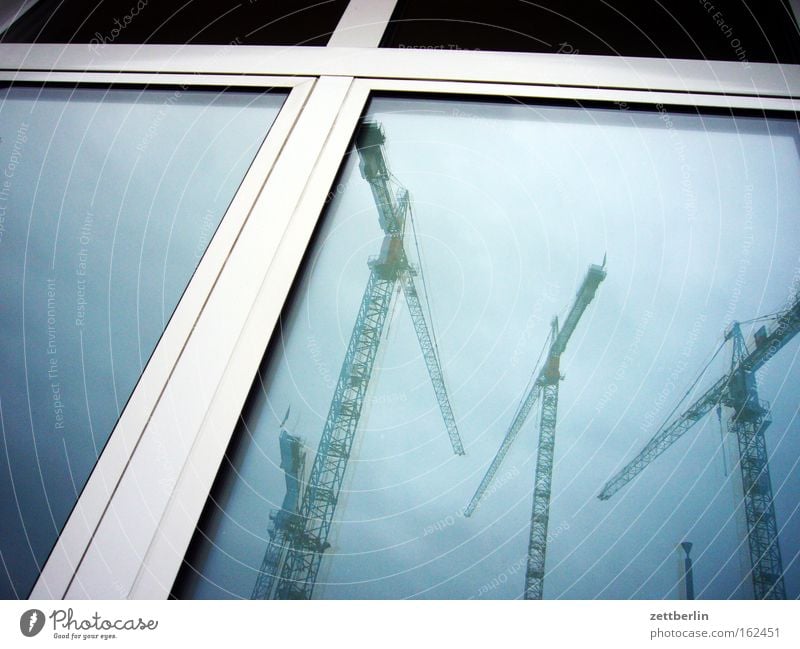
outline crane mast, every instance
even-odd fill
[[[548,370],[541,389],[541,407],[539,436],[529,539],[524,595],[524,599],[542,599],[543,595],[551,489],[560,376],[557,360]],[[552,326],[557,329],[557,319]]]
[[[275,599],[310,599],[324,551],[330,546],[327,541],[361,412],[393,293],[396,269],[385,260],[374,262],[348,347],[312,468],[300,511],[303,527],[292,537],[276,588]]]
[[[728,421],[728,431],[736,435],[740,461],[740,466],[754,596],[758,599],[785,599],[785,589],[764,431],[770,425],[769,404],[759,398],[755,373],[800,331],[800,297],[795,296],[790,305],[773,316],[775,321],[769,330],[764,325],[755,332],[753,349],[749,349],[742,334],[740,324],[735,321],[726,333],[725,339],[732,342],[731,370],[720,378],[672,422],[665,423],[637,456],[607,482],[598,497],[602,500],[607,500],[632,480],[706,414],[719,404],[729,407],[732,413]]]
[[[604,258],[602,266],[591,264],[561,329],[558,324],[558,319],[554,318],[551,324],[550,346],[544,364],[537,374],[532,386],[523,399],[495,457],[465,511],[465,516],[472,515],[491,484],[510,447],[537,401],[541,400],[540,425],[528,552],[524,595],[526,599],[541,599],[543,594],[552,474],[557,416],[560,370],[560,358],[582,315],[594,297],[598,287],[606,275]]]
[[[329,546],[328,539],[354,440],[395,289],[399,282],[404,293],[426,365],[454,452],[461,456],[464,452],[446,389],[434,337],[425,317],[414,279],[417,273],[407,258],[404,243],[407,217],[410,213],[410,202],[407,190],[392,191],[391,178],[383,152],[384,132],[376,122],[362,125],[357,142],[361,174],[369,183],[377,209],[380,225],[384,232],[380,255],[368,261],[370,275],[362,299],[297,517],[298,524],[270,538],[254,597],[285,599],[311,599],[323,556]],[[271,576],[262,578],[264,570],[271,571]]]
[[[746,368],[742,362],[747,354],[746,346],[738,323],[734,323],[731,334],[734,348],[731,378],[728,389],[729,397],[726,404],[734,410],[728,424],[729,431],[737,436],[745,511],[755,599],[786,599],[782,561],[780,551],[766,445],[764,432],[771,422],[769,415],[769,404],[759,399],[754,372]]]

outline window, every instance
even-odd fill
[[[0,392],[5,457],[2,472],[3,562],[0,596],[26,596],[59,534],[136,383],[284,98],[281,93],[200,91],[183,88],[156,89],[14,86],[3,89],[0,101],[2,184],[0,195],[0,265],[2,273],[0,328],[5,334]]]
[[[761,325],[774,330],[775,320],[753,318],[782,311],[798,297],[799,131],[794,119],[630,105],[546,105],[516,102],[379,97],[372,101],[359,134],[335,184],[308,258],[254,384],[176,587],[176,597],[258,597],[259,572],[274,570],[277,596],[293,596],[288,581],[312,574],[315,598],[520,598],[524,590],[533,487],[546,404],[542,394],[526,418],[515,419],[534,385],[546,370],[553,317],[572,334],[561,357],[546,562],[545,598],[676,598],[681,586],[675,547],[687,537],[695,543],[694,571],[699,598],[752,598],[752,584],[738,572],[739,556],[749,561],[739,529],[745,513],[731,504],[739,475],[735,436],[719,429],[732,414],[728,407],[701,420],[637,481],[612,500],[598,500],[605,482],[682,406],[686,408],[730,369],[732,348],[724,340],[732,321],[741,321],[751,350]],[[795,484],[796,340],[775,356],[761,374],[757,391],[772,403],[767,439],[789,593],[798,589]],[[466,456],[455,456],[428,370],[415,305],[425,314]],[[289,555],[271,562],[263,558],[274,545],[298,547],[304,533],[327,545],[318,571],[289,569]],[[474,514],[464,512],[513,420],[523,423]],[[385,217],[392,201],[405,217],[404,255],[394,250]],[[589,271],[595,293],[576,325],[567,318]],[[314,475],[324,453],[330,466],[341,461],[341,447],[353,445],[340,477]],[[331,529],[311,519],[302,532],[287,532],[298,512],[330,517]],[[383,137],[386,175],[367,154]],[[334,502],[333,512],[298,504],[296,478],[303,502]]]
[[[112,44],[230,44],[243,45],[324,46],[342,14],[347,3],[340,0],[324,0],[316,2],[298,2],[294,0],[236,2],[229,0],[206,3],[195,1],[166,2],[162,0],[101,0],[87,15],[83,3],[73,0],[40,0],[37,5],[24,14],[3,37],[3,42],[42,43],[88,43],[97,52]]]
[[[0,168],[14,165],[0,200],[3,357],[0,399],[7,467],[1,471],[3,595],[34,598],[299,597],[681,597],[689,590],[683,542],[692,543],[696,597],[796,597],[799,585],[794,424],[797,171],[798,53],[795,0],[678,2],[498,3],[357,0],[308,3],[144,3],[99,2],[87,14],[72,1],[16,0],[22,12],[0,42]],[[277,538],[300,530],[305,549],[277,557],[292,562],[292,578],[306,562],[314,579],[262,580]],[[347,444],[317,456],[332,404],[347,415]],[[508,450],[470,518],[462,515],[500,447]],[[346,351],[358,321],[375,334],[368,345]],[[500,446],[516,412],[525,414],[512,443]],[[48,372],[51,356],[57,357],[58,393]],[[327,487],[312,473],[324,457]],[[700,409],[678,416],[708,391]],[[753,521],[757,507],[775,514]]]
[[[629,56],[663,58],[709,59],[729,61],[798,63],[800,55],[798,35],[789,6],[782,2],[758,2],[742,0],[723,0],[692,2],[677,0],[607,0],[585,3],[567,3],[557,0],[502,0],[488,4],[479,0],[466,0],[455,5],[445,0],[399,0],[382,44],[386,47],[451,50],[455,49]]]

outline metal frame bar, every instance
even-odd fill
[[[398,0],[350,0],[346,9],[341,19],[328,42],[327,47],[378,47]]]
[[[556,54],[515,53],[447,50],[435,51],[404,49],[371,49],[367,57],[361,47],[315,48],[311,47],[239,46],[109,45],[100,54],[93,54],[87,45],[54,45],[0,44],[0,70],[23,71],[186,73],[294,76],[342,76],[350,78],[373,78],[460,81],[638,90],[772,97],[797,97],[800,92],[800,66],[772,64],[709,61]]]
[[[237,339],[226,342],[231,348],[229,361],[219,377],[218,387],[197,433],[194,445],[187,455],[170,501],[162,514],[161,522],[148,548],[129,596],[139,598],[167,597],[179,568],[247,395],[321,212],[325,199],[369,95],[368,85],[322,78],[319,99],[304,116],[313,127],[314,133],[298,131],[297,138],[287,144],[287,149],[305,153],[302,170],[289,161],[286,171],[303,187],[282,188],[279,180],[272,184],[273,194],[264,198],[281,220],[288,220],[282,239],[266,272],[262,271],[256,279],[262,280],[250,313],[240,319],[241,333]],[[245,250],[241,256],[242,264],[253,261]],[[299,190],[300,196],[296,205],[289,204]],[[226,306],[220,305],[220,314],[226,314]],[[214,314],[209,314],[209,323],[213,324]]]
[[[67,592],[68,597],[152,596],[143,589],[159,587],[167,592],[171,584],[160,577],[164,572],[142,561],[156,535],[172,546],[181,535],[164,513],[173,503],[182,509],[195,499],[200,511],[238,416],[299,261],[287,272],[283,253],[285,248],[303,252],[319,212],[309,215],[300,245],[290,247],[286,240],[294,235],[292,216],[306,189],[306,181],[330,135],[331,126],[351,83],[348,79],[319,79],[237,242],[189,338],[167,388],[151,418],[106,513]],[[194,486],[178,495],[178,484],[195,481],[200,475],[200,494]],[[259,330],[248,340],[245,325],[252,319],[259,323]],[[180,527],[189,538],[197,521],[196,516]],[[267,309],[267,320],[252,317],[253,309]],[[171,490],[155,488],[152,483],[177,486]],[[258,305],[255,298],[266,295],[267,304]],[[183,554],[174,555],[176,571]],[[136,594],[131,592],[136,582],[143,582]],[[155,566],[162,559],[156,554],[153,559]],[[214,449],[209,462],[208,449]]]
[[[310,93],[314,81],[297,79],[275,79],[294,86],[286,100],[267,137],[257,153],[161,337],[111,435],[32,591],[31,598],[56,597],[63,596],[115,491],[145,428],[168,383],[189,334],[192,330],[245,223],[264,182],[280,153],[284,142]],[[187,84],[198,81],[196,77],[177,80]],[[163,79],[162,83],[175,83],[176,79]],[[93,79],[106,83],[110,79]],[[132,79],[125,82],[139,83]]]
[[[429,93],[683,105],[770,110],[800,111],[800,66],[695,61],[542,54],[377,49],[363,50],[379,38],[377,25],[391,14],[392,0],[352,0],[328,48],[227,46],[108,45],[99,56],[84,45],[0,44],[0,81],[213,85],[292,88],[291,93],[256,158],[164,334],[35,587],[31,597],[167,597],[178,570],[252,382],[348,144],[371,92]]]
[[[104,72],[86,71],[82,72],[58,71],[16,71],[0,70],[0,83],[36,83],[97,84],[108,85],[119,84],[143,86],[155,86],[164,85],[168,86],[183,85],[191,87],[258,88],[277,88],[290,89],[308,83],[314,79],[310,77],[291,76],[216,74],[192,74],[168,73],[155,75],[151,73]]]
[[[394,79],[371,78],[358,81],[368,83],[371,91],[406,93],[433,93],[524,98],[529,99],[540,99],[594,101],[611,103],[681,105],[718,108],[788,111],[800,111],[800,86],[788,97],[770,97],[757,94],[747,95],[737,95],[695,92],[691,93],[636,89],[590,88],[574,86],[522,85],[495,83],[469,83],[444,81],[434,82]]]

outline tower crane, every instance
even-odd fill
[[[253,593],[254,598],[311,599],[324,552],[331,546],[327,541],[373,368],[396,286],[402,288],[426,366],[454,453],[462,456],[464,452],[445,385],[436,339],[430,321],[430,311],[423,273],[411,264],[406,252],[405,238],[407,222],[413,222],[409,193],[390,175],[383,148],[385,136],[382,126],[375,122],[364,122],[358,134],[356,144],[360,160],[360,174],[369,183],[384,236],[379,255],[368,260],[370,274],[345,355],[316,454],[294,524],[271,536]],[[417,289],[416,278],[420,274],[427,313]]]
[[[537,460],[525,583],[525,599],[542,599],[543,590],[553,462],[560,373],[560,358],[583,313],[594,297],[599,285],[606,276],[604,256],[603,264],[590,266],[564,323],[560,330],[557,317],[551,322],[550,345],[546,358],[533,383],[522,400],[498,451],[464,513],[468,517],[472,515],[492,482],[510,447],[537,401],[541,400],[541,409]]]
[[[732,350],[730,369],[677,417],[665,422],[637,456],[606,483],[598,497],[602,500],[607,500],[634,478],[709,412],[721,405],[731,409],[727,430],[736,435],[738,447],[754,596],[758,599],[785,599],[785,589],[764,432],[770,423],[769,404],[759,398],[755,373],[800,331],[800,293],[783,310],[756,320],[772,320],[771,326],[763,325],[756,330],[752,347],[747,346],[739,322],[734,322],[726,332],[723,344],[731,340]]]
[[[268,530],[270,539],[252,595],[250,599],[267,599],[274,582],[271,578],[271,569],[282,564],[291,537],[302,523],[298,510],[302,493],[306,460],[306,450],[300,436],[291,435],[285,427],[290,408],[287,411],[280,425],[279,443],[280,457],[280,466],[284,471],[286,486],[286,493],[281,508],[270,514],[271,525]]]

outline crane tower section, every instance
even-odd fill
[[[264,559],[265,565],[270,569],[277,560],[269,555],[277,556],[280,566],[274,586],[270,582],[253,595],[281,599],[308,599],[312,597],[324,553],[329,547],[328,539],[374,366],[396,286],[399,282],[405,295],[422,353],[454,452],[460,455],[464,452],[445,386],[435,337],[422,305],[415,281],[418,272],[408,260],[404,239],[411,209],[408,191],[396,183],[388,169],[383,148],[385,137],[381,126],[373,122],[363,124],[357,139],[360,173],[369,184],[377,210],[379,224],[384,233],[379,255],[367,261],[370,273],[339,375],[307,484],[299,507],[298,524],[283,532],[283,555],[271,540]]]
[[[734,322],[725,334],[725,340],[731,342],[733,347],[730,370],[720,378],[676,418],[665,423],[634,458],[605,484],[598,497],[606,501],[637,476],[706,414],[720,404],[732,409],[728,422],[728,431],[736,435],[740,461],[740,467],[754,597],[758,599],[785,599],[785,588],[766,444],[764,433],[770,423],[769,404],[759,398],[755,373],[791,340],[800,330],[800,296],[796,295],[787,307],[765,318],[773,320],[771,327],[762,326],[755,332],[753,348],[748,348],[739,323]]]

